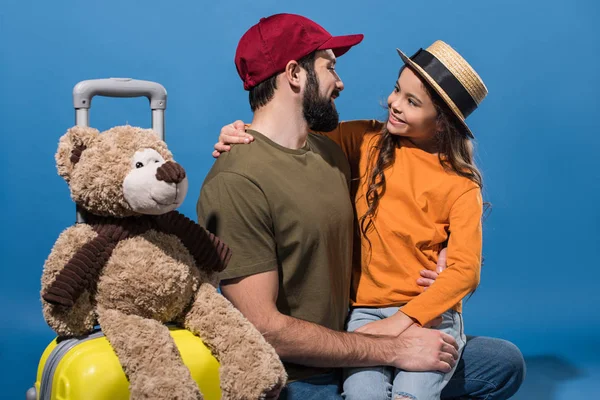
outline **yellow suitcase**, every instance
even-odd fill
[[[128,381],[117,358],[108,341],[100,331],[84,337],[61,340],[54,339],[44,351],[39,363],[36,383],[27,393],[27,400],[129,400]],[[189,369],[201,392],[206,400],[219,400],[221,396],[219,381],[219,364],[199,337],[184,329],[169,327],[170,331],[185,364]]]

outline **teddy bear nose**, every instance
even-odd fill
[[[163,181],[169,183],[173,183],[177,184],[181,182],[186,176],[185,170],[177,163],[172,161],[168,161],[158,168],[156,173],[156,177],[159,181]]]

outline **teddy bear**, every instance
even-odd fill
[[[41,294],[44,319],[59,336],[87,335],[98,324],[114,350],[129,381],[131,399],[203,399],[200,391],[183,361],[165,323],[175,323],[200,337],[218,361],[222,399],[258,399],[275,397],[286,382],[285,370],[277,354],[254,326],[217,291],[218,273],[226,267],[231,255],[230,249],[218,238],[177,211],[186,196],[188,184],[185,170],[175,161],[166,144],[152,130],[120,125],[101,133],[92,128],[75,126],[61,137],[55,158],[58,172],[67,182],[73,199],[86,221],[65,229],[57,239],[44,265]]]

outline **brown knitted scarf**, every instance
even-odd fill
[[[42,294],[42,298],[49,303],[69,307],[73,305],[85,290],[94,291],[101,272],[117,244],[122,240],[140,235],[151,229],[164,233],[176,235],[195,259],[197,267],[210,272],[220,272],[225,269],[231,257],[231,250],[220,239],[177,211],[172,211],[163,215],[120,218],[101,217],[89,214],[86,215],[86,221],[94,230],[98,234],[95,238],[80,248],[58,274],[55,280]]]

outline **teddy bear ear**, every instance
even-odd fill
[[[79,160],[83,151],[90,146],[100,133],[98,130],[90,127],[75,126],[71,128],[60,138],[57,152],[55,158],[58,172],[68,183],[70,180],[72,171]]]

